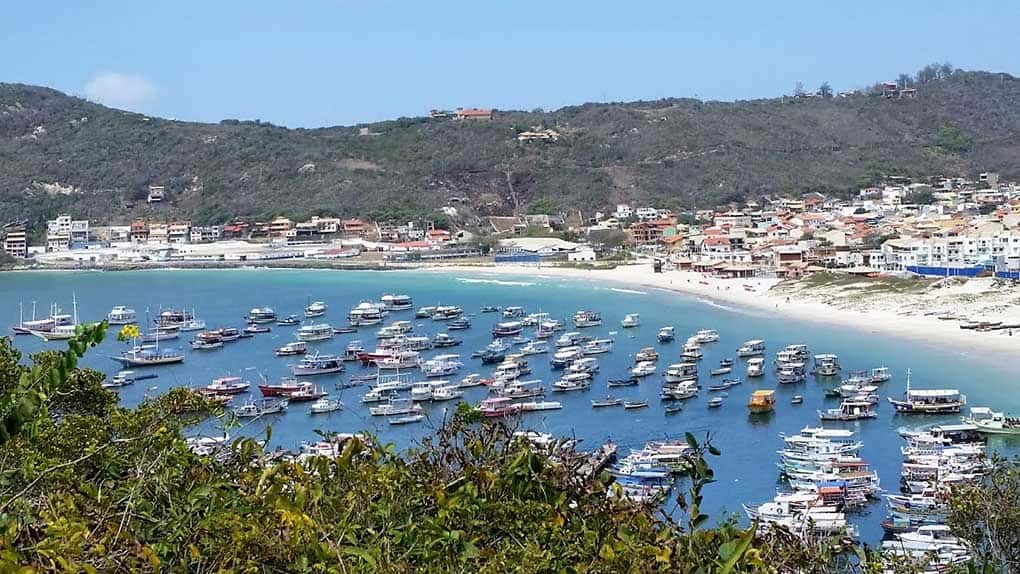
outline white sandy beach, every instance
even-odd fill
[[[951,312],[962,317],[1020,323],[1020,306],[1013,301],[1020,300],[1020,293],[991,287],[991,280],[972,280],[966,284],[921,294],[886,294],[849,297],[839,289],[825,288],[778,292],[772,289],[780,282],[775,279],[719,279],[688,271],[668,271],[656,274],[649,263],[590,270],[576,268],[515,265],[478,267],[468,266],[437,266],[429,270],[444,273],[454,272],[478,276],[525,276],[559,278],[659,289],[692,295],[780,316],[819,322],[953,346],[963,353],[974,351],[1001,353],[1020,350],[1020,332],[1004,331],[982,332],[960,329],[958,321],[938,319],[936,315]]]

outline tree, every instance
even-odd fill
[[[798,97],[802,96],[806,93],[805,92],[802,81],[797,81],[795,85],[794,95]]]
[[[630,236],[627,232],[616,229],[607,229],[603,230],[597,230],[591,231],[588,235],[589,241],[604,251],[614,251],[628,244],[630,240]]]
[[[945,79],[952,75],[955,71],[952,65],[948,62],[945,62],[939,65],[939,75],[940,79]]]
[[[970,542],[969,547],[975,552],[977,564],[976,572],[988,572],[987,567],[1007,573],[1020,572],[1020,518],[1020,458],[1012,462],[997,458],[993,463],[993,468],[979,484],[954,487],[949,498],[949,510],[947,522],[956,535]]]
[[[919,70],[916,75],[916,83],[922,85],[935,81],[939,79],[939,69],[936,64],[929,64]]]
[[[822,83],[818,90],[819,95],[825,98],[831,98],[833,94],[833,91],[829,83],[827,81]]]
[[[560,212],[560,204],[554,199],[546,196],[542,196],[532,201],[528,204],[527,213],[533,215],[542,215],[546,214],[553,215]]]
[[[903,73],[898,76],[897,81],[897,86],[901,89],[905,89],[914,86],[914,80],[912,76],[905,73]]]

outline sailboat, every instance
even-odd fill
[[[71,323],[62,323],[58,320],[50,330],[29,330],[30,333],[47,341],[64,340],[69,340],[75,336],[78,323],[78,319],[76,297],[72,293],[73,309],[73,318]]]
[[[184,361],[184,353],[178,349],[159,349],[159,330],[157,334],[154,341],[155,345],[139,344],[139,339],[135,337],[131,348],[116,356],[110,357],[126,367],[135,367],[154,366],[179,363]],[[146,314],[146,323],[148,323],[148,308]]]

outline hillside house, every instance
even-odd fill
[[[19,258],[27,258],[28,254],[27,236],[24,227],[20,226],[14,226],[7,229],[4,239],[3,248],[5,253],[9,256]]]
[[[269,222],[267,231],[270,237],[286,237],[293,228],[293,222],[288,218],[280,216],[275,218]]]
[[[457,108],[455,115],[456,120],[491,120],[493,116],[493,110],[489,109],[469,108]]]
[[[146,222],[142,221],[136,221],[131,224],[129,235],[129,240],[133,243],[139,244],[148,242],[149,238],[149,228]]]
[[[178,222],[167,225],[167,243],[186,243],[190,241],[191,222]]]
[[[367,230],[366,223],[358,218],[353,218],[349,219],[342,220],[341,226],[342,234],[346,237],[364,237]]]
[[[222,235],[220,226],[193,226],[190,231],[190,243],[208,243],[218,241]]]
[[[165,199],[165,186],[153,186],[148,187],[147,204],[160,203]]]

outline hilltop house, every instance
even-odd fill
[[[165,196],[165,190],[164,186],[156,186],[152,185],[154,186],[149,186],[147,198],[147,203],[151,204],[154,203],[160,203],[164,200]]]
[[[493,116],[493,110],[489,109],[469,108],[458,108],[455,113],[455,118],[458,120],[491,120]]]

